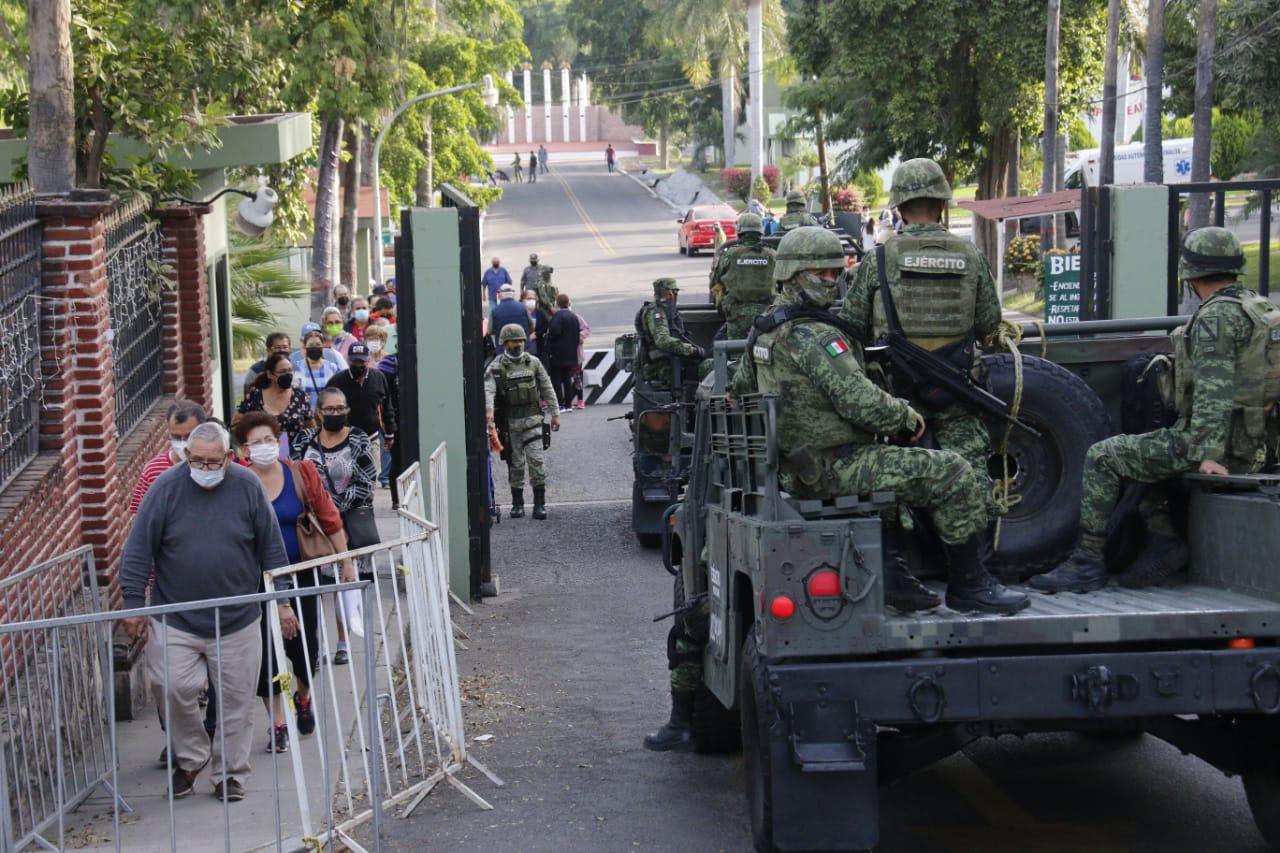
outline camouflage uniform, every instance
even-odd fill
[[[793,189],[786,195],[786,213],[779,219],[776,233],[781,235],[800,227],[819,225],[818,219],[805,209],[807,203],[804,194]]]
[[[525,351],[515,358],[506,353],[494,358],[485,372],[485,390],[486,410],[492,413],[500,383],[505,388],[508,397],[507,422],[511,445],[508,467],[509,481],[513,494],[524,487],[527,467],[529,480],[535,489],[544,487],[546,480],[542,439],[543,410],[557,411],[557,398],[546,370],[540,362]],[[503,329],[504,339],[508,326]]]
[[[709,372],[711,365],[702,349],[686,340],[683,324],[674,300],[662,300],[657,298],[668,291],[679,292],[674,278],[659,278],[653,282],[655,301],[645,303],[636,316],[635,325],[640,338],[640,346],[644,349],[640,377],[650,385],[666,387],[674,383],[673,359],[684,359],[686,378],[701,378]]]
[[[539,266],[539,279],[537,285],[533,288],[536,295],[537,307],[549,315],[553,313],[559,289],[550,282],[554,268],[549,266]]]
[[[711,274],[711,291],[713,299],[727,320],[727,336],[731,339],[743,339],[749,333],[752,321],[769,306],[775,295],[774,276],[775,253],[771,248],[761,245],[759,239],[764,227],[759,216],[747,213],[739,216],[737,224],[738,244],[725,249],[721,254]]]
[[[971,241],[953,235],[940,223],[910,224],[885,242],[886,275],[905,333],[916,343],[934,351],[972,333],[979,341],[995,334],[1001,319],[1001,309],[993,278],[983,255]],[[981,417],[964,403],[955,403],[934,412],[908,396],[925,415],[930,430],[939,448],[956,452],[969,463],[981,485],[988,517],[993,522],[998,515],[987,465],[991,452],[989,433]],[[865,333],[864,341],[878,340],[886,331],[883,304],[879,296],[879,272],[876,254],[871,253],[861,262],[841,310],[841,317]],[[896,205],[915,197],[950,198],[950,190],[940,169],[930,160],[909,160],[894,171],[891,204]],[[913,265],[923,262],[951,265],[950,270],[963,270],[949,281],[944,277],[912,277]]]

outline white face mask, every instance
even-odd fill
[[[225,477],[226,470],[225,465],[213,471],[209,471],[199,470],[193,467],[189,470],[193,481],[200,487],[207,490],[212,490],[222,482]]]
[[[536,305],[536,299],[527,299],[524,303],[529,310],[535,309]]]
[[[185,458],[185,452],[188,445],[188,441],[184,439],[176,439],[170,438],[171,453],[178,459],[181,460]]]
[[[370,352],[375,354],[381,352],[383,348],[383,342],[376,340],[367,341],[367,346]]]
[[[278,442],[272,441],[251,445],[249,449],[249,455],[252,462],[256,465],[265,467],[270,465],[278,460],[280,447]]]

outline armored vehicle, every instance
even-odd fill
[[[703,687],[695,705],[693,733],[701,751],[717,751],[742,742],[751,829],[758,850],[863,849],[877,845],[879,784],[924,767],[980,737],[1031,732],[1149,733],[1242,779],[1257,823],[1268,843],[1280,847],[1280,569],[1280,474],[1185,478],[1190,567],[1183,583],[1132,591],[1113,586],[1088,595],[1034,593],[1031,608],[1007,617],[966,615],[943,609],[906,615],[884,607],[882,525],[893,494],[853,494],[829,500],[800,500],[779,489],[775,429],[779,400],[766,394],[725,400],[726,361],[740,342],[717,343],[715,389],[698,400],[687,489],[663,541],[664,561],[676,575],[676,601],[706,608]],[[1021,418],[1044,433],[1042,439],[1013,437],[991,468],[1007,469],[1019,496],[996,554],[1012,546],[1017,559],[1003,558],[1006,575],[1058,561],[1070,546],[1084,451],[1092,436],[1115,432],[1133,389],[1124,387],[1135,357],[1171,349],[1167,332],[1181,317],[1146,321],[1099,321],[1047,328],[1044,340],[1024,340],[1023,368]],[[1009,400],[1012,355],[987,356],[996,394]],[[914,553],[912,571],[929,578],[930,551]],[[1005,428],[991,424],[997,449]]]

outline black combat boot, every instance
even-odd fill
[[[884,553],[884,595],[886,604],[903,613],[909,613],[937,608],[942,603],[940,597],[926,587],[910,573],[901,528],[886,530]]]
[[[693,748],[693,739],[691,726],[695,693],[691,691],[681,691],[671,690],[672,708],[669,721],[658,730],[644,738],[644,747],[650,750],[657,751],[689,750]]]
[[[523,489],[512,488],[511,503],[511,508],[509,514],[510,518],[515,519],[524,517],[524,506]]]
[[[1189,550],[1183,541],[1172,535],[1160,533],[1152,533],[1149,538],[1148,544],[1130,566],[1118,576],[1118,581],[1121,586],[1132,589],[1165,584],[1186,567],[1189,559]]]
[[[532,517],[536,520],[546,520],[547,514],[545,504],[545,485],[533,487],[533,504]]]
[[[1004,615],[1015,613],[1029,607],[1031,602],[1025,593],[1009,589],[998,582],[989,574],[980,556],[978,539],[976,535],[959,545],[945,545],[949,566],[949,581],[946,593],[946,603],[949,608],[961,612],[980,612]]]
[[[1085,593],[1105,588],[1109,576],[1103,559],[1093,556],[1077,545],[1067,560],[1050,571],[1031,578],[1028,583],[1031,588],[1046,593],[1068,592]]]

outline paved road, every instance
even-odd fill
[[[490,207],[484,223],[484,259],[498,255],[517,281],[531,251],[539,252],[542,262],[555,267],[554,284],[572,297],[574,307],[592,326],[591,348],[610,348],[616,335],[632,330],[634,316],[641,303],[652,295],[651,280],[661,276],[675,276],[691,301],[705,301],[710,259],[706,254],[689,259],[677,253],[675,213],[631,178],[620,173],[608,174],[602,164],[564,164],[539,177],[537,184],[504,184],[504,198]]]
[[[390,850],[446,849],[459,851],[746,850],[751,846],[744,808],[740,758],[649,753],[641,747],[641,737],[662,719],[666,710],[665,625],[650,622],[670,602],[670,582],[656,554],[639,548],[629,531],[626,427],[606,419],[622,413],[622,407],[596,407],[569,415],[549,454],[551,517],[547,522],[506,519],[492,531],[494,561],[504,592],[460,621],[472,637],[460,655],[469,735],[494,734],[475,753],[508,783],[498,790],[473,771],[463,774],[496,808],[483,813],[456,792],[442,787],[407,821],[390,821]],[[1266,849],[1253,825],[1240,784],[1155,739],[1101,742],[1072,735],[1040,735],[983,742],[882,792],[882,851],[1063,851],[1258,851]],[[505,475],[499,462],[495,475],[500,500],[506,501]]]

